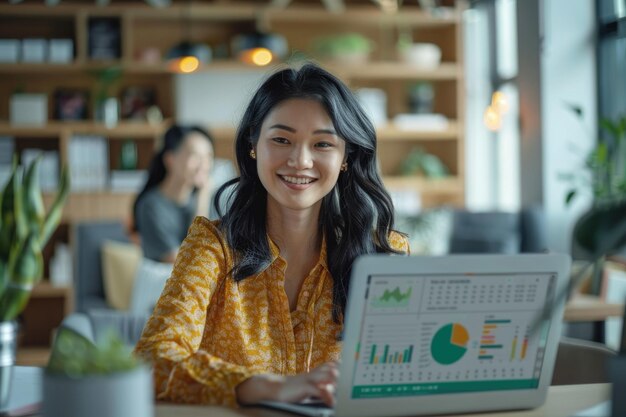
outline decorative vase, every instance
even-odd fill
[[[8,406],[13,368],[15,362],[17,342],[17,336],[18,328],[16,322],[12,321],[5,322],[0,322],[0,411],[5,410]]]
[[[67,417],[114,417],[154,417],[154,398],[151,368],[142,365],[128,371],[109,374],[99,374],[77,377],[72,377],[66,374],[44,373],[43,387],[42,417],[48,417],[62,416]]]

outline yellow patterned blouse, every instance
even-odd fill
[[[233,268],[232,254],[225,238],[214,223],[202,217],[196,217],[181,247],[172,273],[135,349],[137,354],[153,363],[157,399],[179,402],[236,405],[235,387],[256,373],[272,373],[290,375],[305,372],[325,362],[338,359],[341,346],[337,339],[342,327],[332,320],[332,278],[326,265],[326,248],[323,242],[319,261],[305,279],[298,297],[296,310],[291,313],[284,285],[286,261],[280,257],[278,247],[270,240],[273,262],[255,277],[236,282],[232,278],[226,279],[226,273]],[[408,252],[408,239],[397,233],[392,233],[389,240],[393,248]]]

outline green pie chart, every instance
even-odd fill
[[[443,365],[449,365],[455,363],[463,357],[467,350],[467,345],[469,341],[469,334],[465,327],[456,323],[450,323],[441,327],[435,334],[431,343],[431,355],[436,362]]]

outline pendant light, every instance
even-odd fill
[[[234,37],[231,42],[231,47],[233,54],[242,62],[250,65],[261,66],[266,66],[279,58],[283,58],[288,53],[288,47],[286,39],[280,35],[260,32],[258,31],[252,33],[239,35]]]
[[[192,23],[191,14],[191,0],[188,0],[182,20],[184,35],[183,41],[175,45],[167,52],[166,56],[169,70],[176,73],[190,73],[194,72],[199,68],[201,64],[205,64],[211,60],[212,53],[210,47],[206,45],[191,42],[191,27]]]

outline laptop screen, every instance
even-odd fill
[[[523,274],[481,274],[375,275],[368,278],[365,307],[356,354],[356,363],[352,386],[352,398],[377,398],[505,390],[530,389],[538,387],[550,322],[544,322],[537,331],[531,331],[538,314],[547,306],[552,304],[556,288],[557,272]]]

